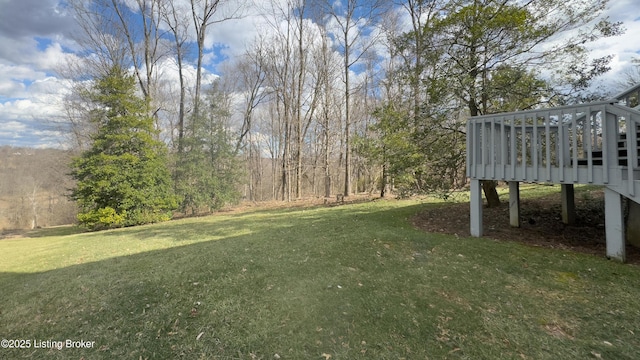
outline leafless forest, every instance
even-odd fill
[[[67,198],[68,189],[73,185],[68,175],[69,154],[65,151],[49,149],[15,148],[2,145],[0,149],[0,229],[24,229],[69,224],[75,221],[76,209],[74,203]]]

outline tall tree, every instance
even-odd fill
[[[525,2],[510,0],[458,0],[449,2],[444,10],[445,15],[439,25],[442,44],[446,52],[445,66],[447,78],[452,79],[451,88],[456,96],[466,105],[470,116],[500,112],[501,108],[491,107],[496,103],[491,101],[495,83],[506,89],[520,80],[516,77],[511,78],[512,84],[504,81],[511,79],[504,76],[500,82],[492,81],[495,73],[505,66],[515,69],[530,69],[543,67],[554,70],[546,76],[553,78],[549,83],[554,90],[549,92],[550,101],[558,103],[569,101],[589,86],[592,79],[608,70],[609,56],[591,60],[585,45],[604,36],[613,36],[620,33],[620,26],[605,19],[597,21],[609,0],[534,0]],[[500,205],[495,182],[485,181],[483,187],[489,206]],[[539,105],[539,98],[528,104],[524,108]],[[531,98],[530,94],[523,94],[523,98]],[[553,41],[562,35],[562,41]]]
[[[190,6],[193,28],[195,30],[197,51],[196,66],[196,79],[194,99],[194,112],[198,114],[202,82],[202,73],[204,53],[206,45],[206,39],[210,26],[239,17],[243,9],[244,1],[214,0],[190,0]]]
[[[194,214],[203,211],[208,212],[237,201],[239,195],[236,188],[239,181],[240,173],[231,137],[229,133],[230,99],[220,88],[219,82],[215,82],[202,102],[202,108],[199,114],[192,114],[185,131],[184,144],[184,150],[176,167],[176,176],[179,180],[176,184],[176,191],[180,199],[180,210]]]
[[[183,142],[187,101],[187,80],[185,79],[186,53],[188,52],[189,30],[190,19],[185,13],[185,7],[177,6],[173,0],[161,0],[160,5],[160,13],[165,24],[169,29],[174,42],[173,53],[176,62],[178,73],[178,98],[177,129],[178,133],[177,146],[177,153],[181,154],[184,146]]]
[[[157,62],[165,55],[160,50],[161,37],[163,32],[160,28],[162,15],[158,0],[135,0],[135,5],[119,0],[110,0],[105,5],[105,11],[113,11],[120,21],[112,26],[119,26],[121,32],[124,36],[129,49],[129,57],[133,66],[135,75],[138,80],[141,92],[149,104],[153,98],[156,85],[155,71]]]
[[[271,89],[277,116],[280,149],[282,154],[280,185],[282,200],[302,197],[303,155],[307,133],[312,122],[317,106],[319,87],[317,80],[312,74],[311,61],[316,33],[306,16],[308,9],[307,0],[291,0],[280,3],[273,1],[264,19],[273,30],[268,35],[260,36],[257,41],[262,44],[259,57],[251,56],[256,60],[261,59],[265,73],[265,85]]]
[[[319,92],[318,114],[319,130],[321,134],[319,138],[322,142],[320,147],[323,159],[322,164],[324,180],[324,196],[328,198],[331,194],[332,188],[331,153],[331,149],[332,139],[336,137],[333,129],[334,123],[340,119],[338,107],[337,94],[338,91],[334,79],[339,78],[341,65],[340,60],[332,50],[330,46],[330,40],[325,26],[319,25],[321,46],[315,54],[314,64],[316,64],[314,74]]]
[[[384,104],[374,112],[379,123],[370,128],[376,133],[372,144],[363,148],[368,157],[379,157],[382,167],[382,192],[386,192],[387,182],[392,177],[395,189],[402,195],[417,193],[449,191],[454,186],[459,175],[460,161],[464,154],[464,149],[460,144],[460,117],[454,112],[456,102],[449,91],[450,81],[443,72],[444,52],[440,43],[442,35],[438,33],[437,25],[442,17],[442,11],[445,1],[427,1],[408,0],[397,2],[398,7],[394,17],[389,15],[384,23],[385,37],[388,59],[385,65],[386,78],[381,85],[380,92]]]
[[[333,26],[329,26],[330,31],[334,34],[334,39],[343,58],[342,79],[344,83],[344,132],[345,136],[344,171],[344,196],[348,196],[352,193],[351,174],[351,129],[352,123],[351,96],[354,90],[351,80],[351,74],[355,66],[375,43],[377,39],[372,31],[374,24],[381,19],[385,9],[386,2],[382,0],[371,1],[367,0],[340,0],[325,2],[325,8]]]
[[[173,194],[170,174],[167,168],[166,153],[166,146],[157,140],[153,119],[147,115],[147,102],[136,95],[135,77],[128,75],[120,66],[114,66],[108,74],[98,79],[88,97],[93,100],[94,108],[91,114],[91,121],[97,126],[97,132],[93,137],[93,146],[73,161],[71,175],[78,182],[71,195],[81,208],[78,218],[81,224],[93,229],[134,225],[165,220],[169,219],[177,204]]]

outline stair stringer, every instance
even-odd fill
[[[630,200],[640,204],[640,180],[628,181],[630,180],[622,180],[617,184],[610,184],[606,186],[608,188],[613,191]]]

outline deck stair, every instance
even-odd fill
[[[628,166],[628,157],[627,159],[628,151],[626,137],[626,133],[619,134],[618,145],[618,162],[620,166]],[[593,150],[592,153],[593,165],[603,165],[603,150]],[[635,148],[637,155],[640,156],[640,127],[636,131],[636,139],[637,139]],[[588,164],[588,159],[578,159],[578,165],[587,166]]]
[[[589,184],[605,186],[607,242],[607,255],[624,260],[624,240],[620,240],[623,217],[621,207],[623,197],[640,204],[640,83],[609,100],[575,105],[472,117],[467,124],[467,173],[471,180],[471,233],[475,236],[482,236],[482,205],[480,180],[501,180],[516,186],[519,182],[563,184],[563,191],[576,184]]]

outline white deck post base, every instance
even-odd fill
[[[520,218],[520,201],[519,182],[509,182],[509,202],[510,224],[513,227],[521,227]]]
[[[625,238],[624,219],[622,201],[622,196],[618,193],[605,186],[604,192],[605,198],[605,216],[606,238],[606,254],[608,258],[617,260],[623,262],[625,261]]]
[[[564,224],[573,225],[575,222],[575,205],[574,184],[561,184],[561,191],[562,213],[562,220]]]
[[[481,181],[477,179],[471,179],[470,188],[470,230],[471,236],[477,237],[481,237],[483,234],[482,215],[483,209],[482,194]]]

